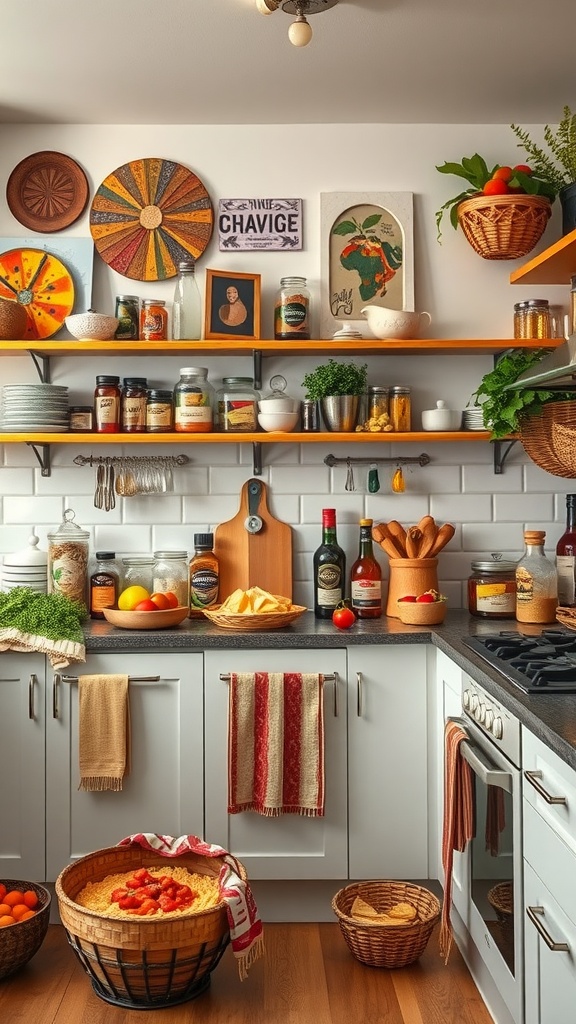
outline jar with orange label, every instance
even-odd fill
[[[142,301],[142,307],[140,313],[140,340],[167,340],[168,314],[163,300],[150,300],[146,299]]]
[[[174,389],[174,431],[179,432],[211,432],[213,428],[214,389],[207,379],[208,368],[198,367],[186,367],[180,369],[180,379]]]

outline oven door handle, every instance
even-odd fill
[[[459,746],[460,752],[475,773],[486,786],[495,786],[509,793],[513,793],[513,782],[511,773],[494,768],[490,761],[476,748],[467,740],[462,740]],[[466,723],[464,719],[451,717],[447,720],[460,725],[465,731]]]

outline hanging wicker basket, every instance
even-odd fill
[[[541,238],[551,213],[551,204],[547,197],[515,194],[513,195],[491,196],[480,195],[463,201],[458,205],[458,221],[466,238],[475,251],[484,259],[499,260],[520,258],[526,256]]]
[[[549,402],[544,405],[540,414],[523,418],[519,435],[524,449],[533,462],[549,473],[558,477],[571,478],[576,476],[576,400]]]

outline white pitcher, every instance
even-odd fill
[[[414,312],[397,310],[375,305],[369,305],[360,310],[366,317],[369,326],[376,338],[381,340],[388,339],[414,339],[418,337],[422,326],[429,326],[432,319],[428,312]]]

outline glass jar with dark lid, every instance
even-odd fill
[[[477,560],[471,563],[472,572],[468,580],[468,605],[470,614],[479,617],[494,619],[514,618],[516,605],[516,562],[503,559],[500,553],[493,553],[490,559]]]
[[[94,396],[94,412],[95,430],[99,433],[115,433],[120,431],[120,415],[121,393],[119,383],[120,377],[113,375],[97,375]]]
[[[146,377],[124,377],[121,401],[121,430],[128,433],[145,432],[146,428],[147,382]]]
[[[173,430],[173,392],[168,390],[154,389],[149,389],[147,393],[146,418],[146,432],[155,433],[169,432]]]

